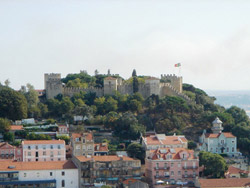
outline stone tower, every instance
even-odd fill
[[[116,92],[114,91],[117,91],[118,82],[117,78],[111,77],[106,77],[104,80],[104,95],[112,95]]]
[[[61,74],[58,73],[54,74],[56,73],[53,73],[49,74],[45,74],[44,77],[44,85],[46,92],[46,97],[47,99],[51,99],[58,95],[58,94],[62,94],[63,93],[62,90],[63,90],[62,85],[61,78]]]
[[[182,93],[182,81],[183,83],[182,77],[176,76],[175,74],[171,75],[173,74],[164,75],[166,74],[162,75],[161,74],[161,79],[165,81],[166,83],[170,83],[172,87],[173,87],[180,93]]]
[[[149,91],[148,94],[150,97],[152,94],[159,95],[160,93],[160,80],[157,78],[152,77],[147,79],[146,78],[145,82],[147,86]]]
[[[212,128],[211,128],[214,134],[218,134],[222,132],[223,128],[222,126],[222,122],[217,116],[216,119],[212,122],[213,126]]]

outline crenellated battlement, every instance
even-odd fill
[[[47,72],[44,76],[45,80],[45,84],[46,94],[47,98],[52,98],[59,94],[63,94],[64,96],[68,96],[70,97],[74,95],[74,93],[85,92],[94,92],[99,97],[103,96],[107,94],[113,95],[117,91],[123,94],[129,94],[129,95],[133,94],[133,84],[131,83],[124,82],[121,78],[117,78],[118,74],[108,74],[106,79],[104,81],[104,87],[100,88],[91,86],[87,88],[67,87],[62,83],[61,78],[61,74],[57,73],[53,73],[49,74]],[[172,96],[177,96],[181,97],[187,101],[192,101],[189,97],[182,93],[182,78],[174,74],[162,74],[160,79],[152,77],[145,80],[145,83],[139,83],[138,91],[145,99],[153,94],[163,97],[167,95]]]

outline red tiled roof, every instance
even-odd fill
[[[119,157],[115,155],[108,155],[106,156],[92,156],[88,157],[84,156],[76,156],[77,159],[82,162],[91,161],[89,160],[100,161],[107,162],[112,161],[116,161],[120,160],[120,157]],[[131,158],[126,156],[122,156],[123,160],[126,161],[130,161],[135,160]]]
[[[65,141],[63,140],[26,140],[21,142],[24,144],[65,144]]]
[[[11,125],[10,128],[10,130],[23,130],[23,125]]]
[[[194,152],[195,151],[184,148],[161,148],[154,150],[150,150],[150,153],[153,153],[152,160],[158,160],[159,158],[163,158],[164,160],[167,159],[167,155],[171,154],[172,155],[172,159],[181,159],[180,154],[181,156],[182,152],[186,152],[188,155],[187,159],[192,160],[190,159],[195,159]],[[164,150],[167,151],[163,153],[160,151]],[[174,153],[171,152],[171,150],[174,150]]]
[[[98,144],[94,144],[94,149],[95,151],[104,151],[108,152],[109,150],[108,149],[108,145],[106,144],[100,143],[96,143]],[[97,148],[99,145],[99,149],[97,150]]]
[[[225,134],[223,135],[227,138],[235,138],[235,137],[232,133],[228,132],[224,132],[216,134],[213,133],[209,133],[205,134],[205,137],[208,138],[218,138],[221,134]]]
[[[117,80],[117,78],[111,77],[106,77],[105,80]]]
[[[8,149],[6,148],[10,149],[11,148],[12,149],[16,147],[9,144],[6,142],[1,142],[0,144],[0,148],[3,149]]]
[[[241,187],[250,186],[250,178],[239,178],[235,179],[231,178],[233,179],[199,179],[200,187],[203,188],[212,188],[219,187],[223,188],[230,187]]]
[[[72,133],[72,137],[75,141],[76,138],[79,138],[83,136],[84,138],[85,136],[85,139],[89,141],[92,140],[93,140],[93,134],[91,133],[81,133],[83,134],[77,133]]]
[[[165,145],[178,144],[182,144],[182,142],[187,142],[187,139],[185,137],[181,136],[165,136],[165,139],[159,140],[156,135],[152,136],[148,136],[144,137],[145,142],[146,140],[147,145]]]
[[[0,171],[9,171],[28,170],[45,170],[64,169],[76,169],[76,167],[72,161],[56,161],[38,162],[22,162],[4,161],[0,161]],[[13,168],[9,168],[9,166],[15,167]]]
[[[128,179],[123,181],[123,184],[128,185],[131,183],[133,183],[140,180],[136,179],[130,178]]]
[[[229,166],[228,169],[227,173],[228,172],[230,174],[239,174],[242,170],[233,166]]]

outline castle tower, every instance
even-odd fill
[[[146,80],[145,82],[148,88],[149,92],[148,91],[150,97],[152,94],[159,95],[160,93],[160,80],[157,78],[151,77],[147,79]]]
[[[104,80],[104,95],[113,95],[117,89],[118,83],[117,78],[111,77],[106,77]]]
[[[219,134],[223,129],[222,125],[222,121],[217,117],[216,118],[213,122],[212,121],[213,127],[211,128],[214,134]]]
[[[46,92],[46,97],[47,99],[51,99],[58,95],[58,94],[62,94],[62,89],[61,74],[58,73],[54,74],[56,73],[52,73],[50,74],[44,74],[44,85]]]

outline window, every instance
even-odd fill
[[[79,138],[75,138],[75,141],[78,142],[79,142]]]
[[[167,168],[167,163],[164,163],[164,168]]]
[[[43,155],[46,155],[46,151],[43,151]]]
[[[224,140],[221,140],[221,144],[224,144]]]
[[[58,161],[61,161],[61,158],[58,158]]]
[[[38,150],[38,146],[36,144],[35,149]]]
[[[174,165],[174,163],[171,163],[171,167],[175,166]]]
[[[61,151],[58,151],[58,155],[61,155]]]
[[[218,152],[218,148],[216,148],[216,152]]]
[[[233,145],[235,142],[233,139],[232,141]]]
[[[156,172],[156,176],[159,176],[159,172],[157,170]]]
[[[28,174],[24,173],[24,177],[28,176],[26,175]]]
[[[50,176],[53,176],[53,174],[54,173],[50,172]]]
[[[178,175],[181,175],[181,171],[178,171]]]
[[[53,149],[53,145],[50,145],[50,149]]]
[[[40,175],[38,171],[37,173],[37,177],[41,176]]]
[[[159,163],[156,163],[156,167],[158,170],[159,166]]]
[[[226,151],[229,152],[229,148],[227,147]]]
[[[234,152],[234,147],[232,147],[232,152]]]
[[[28,152],[28,156],[31,156],[31,152]]]
[[[46,146],[44,144],[43,147],[44,151],[46,148]]]
[[[62,146],[58,145],[58,149],[61,149],[61,147]]]
[[[181,163],[179,161],[178,166],[179,167],[181,167]]]
[[[66,175],[65,174],[64,170],[63,172],[62,170],[62,176]]]
[[[174,175],[174,171],[171,171],[171,175]]]
[[[82,142],[85,143],[85,139],[82,139]]]
[[[31,146],[28,146],[29,151],[31,148]]]
[[[210,149],[211,153],[213,150],[212,146]]]

